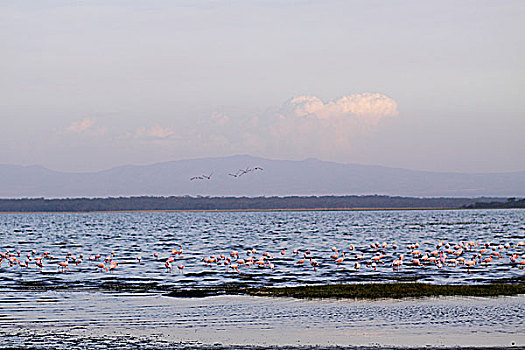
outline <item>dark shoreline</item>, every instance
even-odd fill
[[[357,195],[335,196],[327,195],[325,196],[247,197],[196,197],[186,196],[156,197],[148,196],[126,197],[88,198],[62,198],[48,199],[44,198],[0,199],[0,213],[53,212],[139,212],[218,211],[335,211],[358,210],[409,210],[468,209],[525,208],[525,199],[494,197],[463,198],[459,197],[409,197],[378,195]]]
[[[82,211],[76,211],[72,210],[68,211],[0,211],[0,215],[3,214],[47,214],[51,213],[58,214],[69,214],[76,213],[80,214],[85,213],[203,213],[226,212],[336,212],[383,211],[403,211],[412,210],[417,211],[430,210],[465,210],[468,208],[456,207],[402,207],[398,208],[396,207],[390,208],[387,207],[383,208],[297,208],[275,209],[172,209],[161,209],[157,210],[153,209],[123,210],[104,210]],[[490,209],[501,209],[499,208],[487,208]],[[514,209],[523,209],[521,208],[511,208]]]

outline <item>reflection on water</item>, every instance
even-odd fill
[[[225,296],[191,299],[168,298],[157,295],[89,292],[64,292],[48,291],[19,297],[10,292],[0,303],[2,311],[0,322],[4,344],[17,345],[49,341],[51,335],[63,337],[68,343],[99,342],[109,338],[121,347],[132,348],[132,344],[167,345],[179,344],[266,345],[279,345],[404,346],[425,346],[429,344],[436,346],[496,346],[525,345],[525,333],[522,327],[522,317],[525,312],[525,296],[498,298],[439,298],[393,301],[311,301],[240,296]]]

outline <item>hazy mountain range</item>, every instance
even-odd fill
[[[503,196],[525,196],[525,171],[504,173],[453,173],[418,171],[386,167],[336,163],[312,159],[300,161],[273,160],[242,155],[226,157],[182,160],[142,166],[122,166],[99,172],[71,173],[54,171],[40,166],[26,166],[0,165],[0,198],[44,197],[49,198],[127,196],[149,195],[160,196],[199,196],[253,196],[316,195],[353,195],[376,194],[429,197],[442,196],[450,197]],[[253,170],[236,177],[228,174],[240,174],[242,169],[252,169],[258,166],[264,170]],[[211,174],[211,178],[190,180],[191,178]]]

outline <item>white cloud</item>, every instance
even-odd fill
[[[300,96],[292,98],[288,103],[288,108],[291,108],[296,116],[308,116],[323,119],[327,119],[341,117],[367,117],[374,121],[382,117],[394,116],[398,114],[397,107],[397,103],[392,99],[384,95],[377,93],[370,93],[366,93],[349,95],[345,96],[325,102],[314,96]]]
[[[93,136],[101,136],[107,134],[107,129],[104,127],[95,127],[95,120],[91,118],[86,117],[79,121],[73,123],[69,125],[66,129],[66,133],[72,133]]]
[[[89,118],[85,118],[80,121],[71,124],[67,127],[67,131],[77,133],[81,133],[87,130],[92,127],[95,123],[94,119]]]
[[[196,156],[203,156],[227,154],[246,153],[270,157],[299,159],[309,157],[337,160],[347,159],[359,146],[361,141],[373,135],[384,119],[388,119],[398,114],[397,104],[392,98],[376,93],[363,93],[341,97],[326,102],[315,96],[301,96],[293,97],[276,108],[269,109],[259,115],[248,116],[230,111],[210,113],[192,122],[191,126],[176,130],[161,124],[155,124],[132,129],[116,138],[129,145],[139,147],[146,145],[157,145],[156,150],[166,151],[184,149]]]
[[[314,156],[326,159],[343,159],[355,151],[356,145],[362,137],[369,137],[379,126],[383,119],[398,115],[397,102],[391,98],[378,93],[365,93],[349,95],[325,102],[316,96],[295,96],[283,104],[276,116],[273,117],[267,129],[267,150],[272,153],[288,153],[288,157],[305,157]]]
[[[218,112],[213,112],[211,115],[211,121],[216,124],[220,125],[224,125],[230,121],[230,117],[226,114]]]
[[[135,136],[139,138],[167,139],[171,137],[175,134],[174,130],[168,127],[162,127],[158,125],[156,125],[149,128],[143,127],[137,129],[135,133]]]
[[[249,118],[245,116],[220,113],[214,113],[199,123],[190,133],[199,140],[200,148],[203,152],[249,153],[273,157],[285,157],[292,158],[317,157],[336,160],[344,159],[354,152],[364,138],[371,137],[384,120],[399,115],[396,100],[382,94],[365,92],[365,93],[349,95],[326,101],[314,96],[297,96],[290,99],[274,110]]]

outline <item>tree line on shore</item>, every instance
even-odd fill
[[[102,211],[179,210],[280,210],[303,209],[373,209],[390,208],[394,209],[411,208],[525,208],[525,199],[508,198],[453,198],[443,197],[429,198],[376,195],[354,195],[350,196],[306,196],[266,197],[231,197],[181,196],[160,197],[150,196],[95,198],[69,198],[57,199],[35,198],[11,199],[0,199],[0,212],[79,212]]]
[[[464,206],[465,208],[472,209],[486,209],[495,208],[493,209],[500,208],[525,208],[525,198],[521,199],[518,199],[514,197],[510,197],[505,201],[487,201],[477,202]]]

